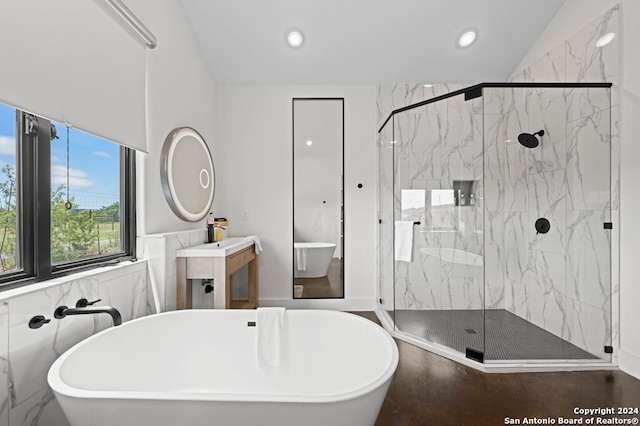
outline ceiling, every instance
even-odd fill
[[[181,0],[218,84],[302,84],[306,85],[347,84],[424,83],[502,81],[509,77],[554,16],[565,0]],[[305,43],[297,50],[285,44],[285,31],[292,27],[300,28],[305,36]],[[463,49],[456,46],[456,38],[464,30],[471,27],[478,29],[478,38],[472,46]]]

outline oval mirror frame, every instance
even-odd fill
[[[165,139],[161,153],[161,181],[164,195],[172,210],[178,217],[186,221],[196,222],[206,217],[210,210],[215,191],[215,172],[211,154],[205,141],[197,131],[189,127],[180,127],[171,131]]]

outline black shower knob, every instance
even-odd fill
[[[535,228],[538,234],[546,234],[550,229],[550,222],[545,218],[540,218],[536,220],[535,224]]]

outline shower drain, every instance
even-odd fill
[[[465,331],[469,334],[478,334],[476,330],[472,329],[465,329]]]

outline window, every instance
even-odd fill
[[[16,196],[17,191],[15,179],[16,161],[16,110],[0,103],[0,273],[13,272],[21,269],[20,260],[18,253],[17,237]]]
[[[132,257],[135,251],[134,182],[135,167],[133,151],[115,143],[61,124],[0,104],[0,284],[18,284],[47,279],[70,272]]]

